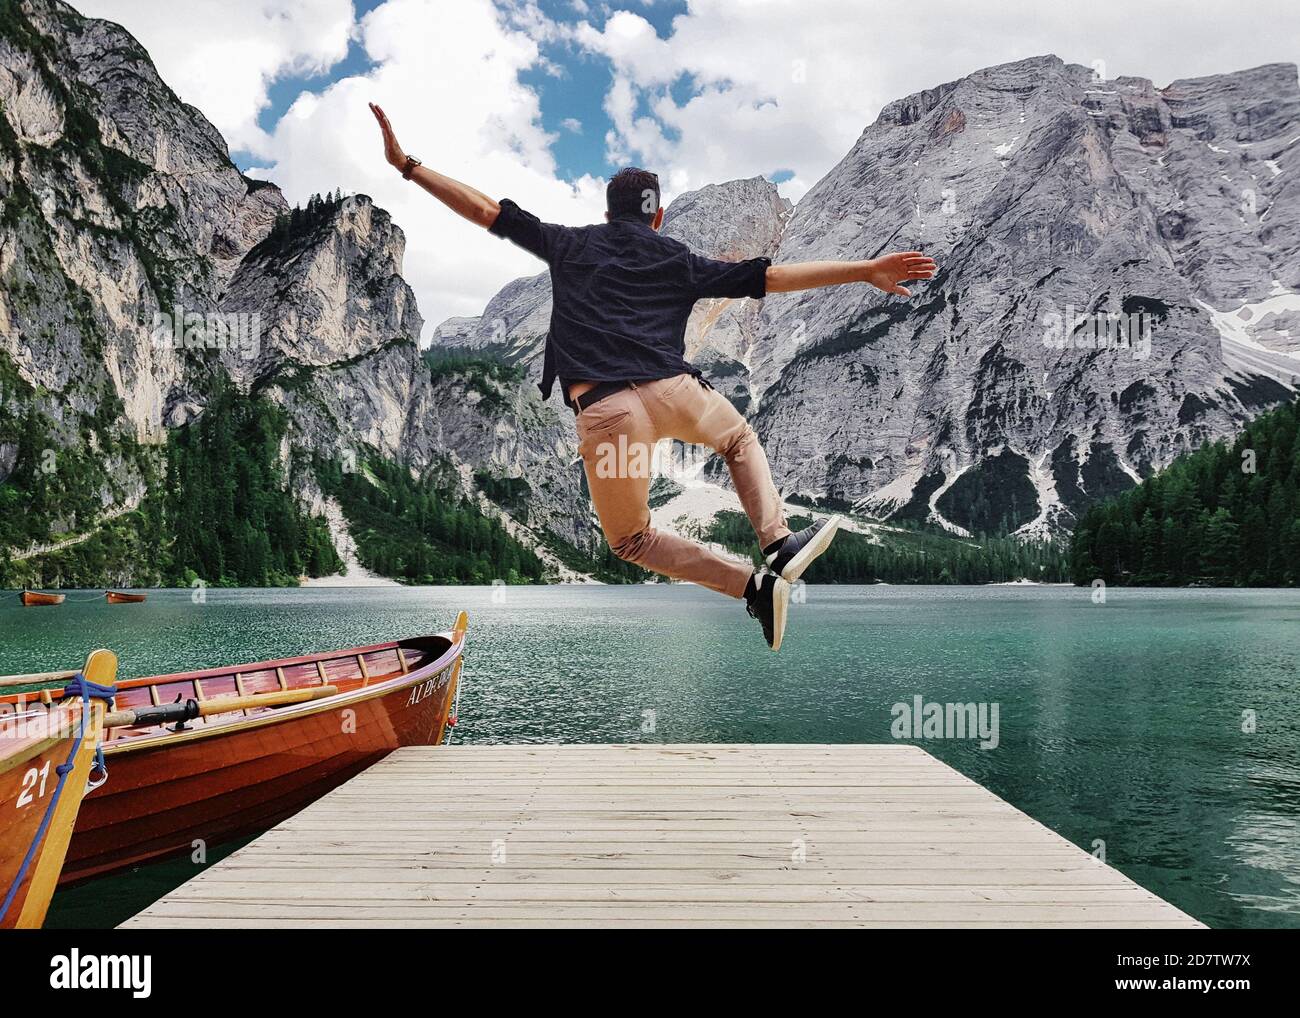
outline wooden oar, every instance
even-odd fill
[[[53,807],[47,832],[36,859],[25,901],[17,921],[18,928],[40,928],[43,924],[47,910],[61,872],[97,749],[101,741],[105,702],[94,698],[90,703],[89,721],[67,777],[67,784]],[[111,651],[99,648],[89,655],[82,672],[88,682],[110,687],[114,682],[117,668],[117,656]],[[72,711],[78,711],[79,700],[75,698],[69,701]]]
[[[66,671],[35,673],[0,677],[0,688],[65,681],[74,677],[78,671]]]
[[[338,694],[338,687],[327,685],[315,687],[241,696],[221,697],[203,701],[192,699],[174,703],[111,712],[105,716],[104,727],[114,727],[165,724],[218,714],[261,707],[273,707],[310,701]]]

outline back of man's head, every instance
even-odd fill
[[[649,224],[653,223],[660,208],[660,190],[657,174],[635,167],[627,167],[617,172],[609,181],[606,189],[608,219],[630,218]]]

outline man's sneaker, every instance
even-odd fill
[[[843,520],[839,515],[814,522],[810,527],[788,536],[765,556],[769,569],[791,583],[798,579],[813,561],[828,548]]]
[[[791,589],[790,584],[780,577],[769,573],[755,573],[745,594],[748,614],[758,620],[762,626],[765,638],[772,651],[779,650],[785,629]]]

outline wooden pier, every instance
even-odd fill
[[[914,745],[667,745],[466,746],[401,749],[127,921],[127,928],[210,927],[1125,927],[1184,928],[1202,925]]]

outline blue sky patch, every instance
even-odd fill
[[[586,174],[604,178],[619,168],[607,159],[606,135],[613,125],[602,104],[614,78],[610,61],[563,41],[542,44],[540,51],[544,63],[519,75],[522,84],[538,93],[543,128],[555,137],[551,147],[560,178],[572,181]],[[344,77],[367,74],[375,65],[362,46],[353,40],[344,59],[322,74],[285,76],[269,84],[267,105],[257,119],[262,129],[270,133],[303,91],[321,92]],[[673,18],[688,11],[686,0],[623,0],[619,7],[642,16],[664,40],[673,34]],[[590,0],[588,14],[578,15],[571,0],[540,0],[538,6],[548,18],[569,25],[584,19],[602,30],[610,9],[597,0]],[[680,76],[667,90],[674,103],[682,105],[699,92],[698,83],[689,74]],[[230,157],[242,171],[261,164],[259,160],[247,151],[234,151]],[[353,0],[357,21],[382,4],[383,0]],[[655,96],[638,95],[637,116],[648,116]],[[676,131],[662,124],[666,138],[676,141]]]

